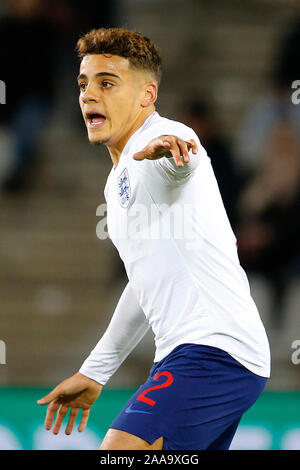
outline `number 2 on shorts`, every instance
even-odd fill
[[[154,376],[154,380],[156,380],[161,376],[165,375],[168,379],[163,383],[159,385],[151,387],[143,391],[137,398],[137,400],[144,402],[152,406],[156,405],[156,401],[153,400],[145,396],[147,393],[153,390],[168,387],[174,382],[173,376],[170,372],[166,371],[164,371],[159,373]]]

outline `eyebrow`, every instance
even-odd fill
[[[121,78],[117,75],[110,72],[100,72],[95,74],[95,77],[110,76],[120,79]],[[88,77],[84,74],[79,74],[77,78],[77,80],[84,79],[85,79]]]

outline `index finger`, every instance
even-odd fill
[[[45,428],[48,430],[50,430],[52,426],[54,416],[57,410],[60,405],[59,400],[55,400],[48,405],[45,421]]]

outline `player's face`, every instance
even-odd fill
[[[88,137],[91,143],[104,143],[109,146],[116,146],[130,134],[130,130],[134,125],[143,109],[141,104],[145,95],[145,91],[143,85],[140,74],[131,68],[128,60],[124,58],[114,55],[91,54],[84,57],[81,63],[78,79],[78,83],[80,91],[79,102],[88,133]]]

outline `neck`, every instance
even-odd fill
[[[132,122],[129,127],[126,133],[115,143],[111,145],[110,144],[106,145],[106,146],[109,151],[114,167],[116,168],[119,162],[121,154],[126,144],[132,135],[143,125],[146,120],[155,110],[155,105],[145,108],[143,108],[143,112],[136,117]]]

